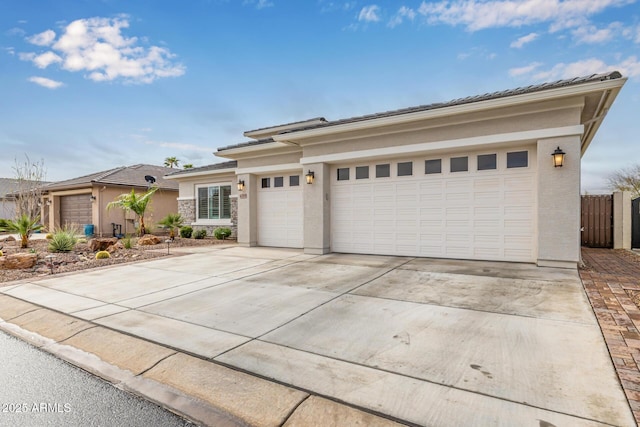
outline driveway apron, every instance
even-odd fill
[[[3,293],[188,352],[204,358],[398,420],[419,425],[507,425],[636,425],[619,382],[597,322],[575,270],[543,268],[524,264],[333,254],[321,256],[304,255],[300,250],[228,247],[193,254],[43,280],[0,289]]]

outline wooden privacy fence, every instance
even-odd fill
[[[596,195],[592,196],[588,195],[581,198],[581,224],[582,228],[581,235],[581,241],[583,246],[602,248],[613,248],[613,199],[612,195]]]

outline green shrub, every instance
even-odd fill
[[[131,235],[127,234],[126,236],[122,238],[122,242],[125,249],[132,249],[134,243],[132,238]]]
[[[191,238],[193,232],[193,228],[189,226],[182,226],[184,227],[180,227],[179,231],[180,237],[185,238]]]
[[[51,238],[49,241],[48,248],[49,252],[69,252],[73,250],[78,240],[76,236],[79,232],[79,230],[72,226],[65,227],[54,230]]]
[[[217,240],[223,240],[230,236],[231,236],[232,230],[226,227],[219,227],[221,228],[216,228],[213,233]]]
[[[95,258],[96,259],[106,259],[110,258],[110,253],[106,251],[100,251],[96,253]]]
[[[87,239],[85,238],[79,238],[77,241],[77,243],[84,244],[88,243],[87,242]]]
[[[207,232],[206,229],[200,229],[196,231],[195,230],[194,237],[196,239],[203,239],[207,236]]]
[[[47,233],[45,237],[47,240],[51,240],[53,238],[53,234],[51,233]]]

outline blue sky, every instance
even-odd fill
[[[606,176],[614,170],[640,162],[640,2],[635,0],[488,0],[380,1],[188,0],[99,0],[2,0],[0,4],[0,177],[11,177],[15,159],[45,160],[48,180],[61,180],[122,165],[141,163],[161,164],[168,155],[198,166],[222,161],[211,154],[219,147],[243,141],[242,131],[321,116],[330,120],[424,104],[616,69],[629,79],[583,160],[583,190],[598,192],[606,190]]]

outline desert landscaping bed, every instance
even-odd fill
[[[153,245],[142,246],[135,244],[129,250],[119,245],[108,259],[95,259],[95,252],[91,250],[88,243],[77,243],[73,251],[62,253],[49,253],[48,248],[48,239],[30,239],[28,248],[20,248],[20,241],[6,240],[6,236],[0,236],[0,244],[3,255],[7,256],[18,253],[29,254],[35,254],[37,259],[33,267],[26,269],[6,269],[0,268],[0,286],[6,285],[10,282],[38,279],[54,274],[65,273],[119,264],[137,262],[157,258],[176,255],[173,250],[182,247],[205,246],[234,242],[229,240],[218,240],[214,238],[194,239],[176,238],[170,245],[170,255],[167,254],[166,236],[160,236],[161,243]],[[137,239],[132,239],[133,244]]]

